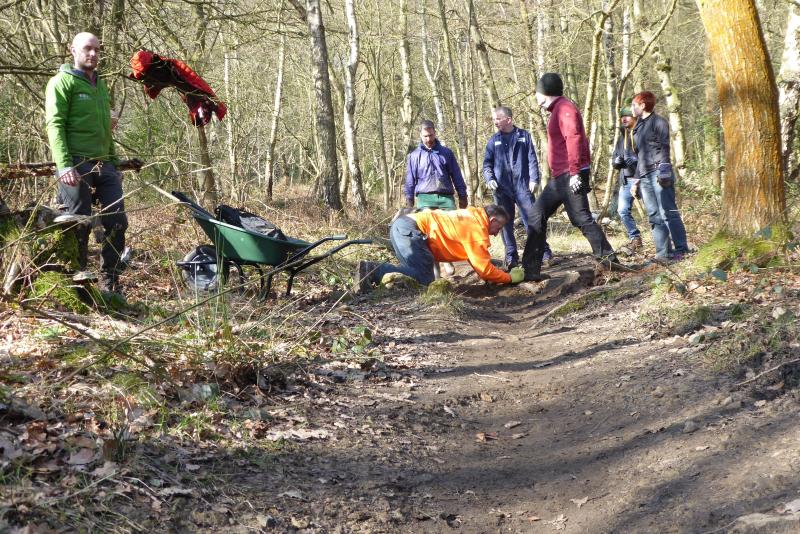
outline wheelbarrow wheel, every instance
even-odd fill
[[[184,281],[189,289],[202,292],[211,292],[219,290],[224,284],[229,274],[229,267],[227,262],[222,261],[222,273],[220,273],[219,258],[215,247],[210,245],[201,245],[186,254],[180,264]]]

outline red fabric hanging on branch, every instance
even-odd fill
[[[199,127],[209,123],[214,112],[219,120],[223,119],[227,111],[225,104],[217,97],[212,89],[201,77],[182,61],[163,57],[155,53],[145,50],[139,50],[132,55],[130,62],[133,71],[129,78],[143,82],[145,93],[154,100],[165,87],[175,87],[188,107],[191,120],[195,126]]]

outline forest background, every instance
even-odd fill
[[[540,73],[554,71],[564,75],[567,95],[579,104],[591,137],[597,209],[609,206],[615,182],[608,158],[616,136],[617,110],[639,90],[652,90],[659,98],[656,111],[671,120],[674,162],[685,192],[694,192],[710,206],[718,204],[724,166],[718,97],[697,2],[682,0],[523,1],[513,2],[402,0],[397,2],[237,1],[103,1],[68,3],[49,1],[11,1],[2,6],[0,81],[0,163],[45,162],[50,158],[44,127],[44,86],[62,62],[69,61],[68,45],[75,32],[96,32],[103,44],[101,69],[111,87],[114,108],[122,114],[116,136],[121,154],[146,161],[145,179],[167,189],[192,190],[209,205],[221,197],[240,204],[267,202],[290,186],[308,184],[310,193],[332,209],[381,205],[385,210],[399,204],[406,156],[416,143],[419,120],[434,119],[441,140],[456,150],[474,203],[484,194],[480,173],[485,143],[493,131],[490,112],[499,102],[514,109],[516,124],[534,133],[546,179],[544,114],[536,105],[533,88]],[[206,79],[229,108],[228,116],[201,131],[189,123],[184,105],[173,92],[149,101],[138,83],[127,79],[130,55],[141,47],[185,61]],[[760,22],[780,91],[787,179],[798,176],[798,163],[791,158],[797,109],[798,54],[796,34],[800,25],[797,4],[787,0],[757,1]],[[3,197],[28,201],[52,194],[50,179],[3,181]],[[143,201],[155,192],[143,188],[129,202]]]

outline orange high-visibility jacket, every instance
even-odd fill
[[[511,282],[510,275],[491,264],[491,256],[489,252],[490,240],[488,231],[489,225],[488,217],[483,207],[468,207],[464,209],[447,211],[441,210],[425,211],[412,215],[420,231],[427,234],[429,247],[436,261],[441,262],[467,261],[481,278],[489,282],[507,284]]]

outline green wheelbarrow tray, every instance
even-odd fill
[[[312,251],[325,242],[337,240],[347,240],[347,235],[337,235],[326,237],[313,242],[290,238],[283,240],[220,221],[181,192],[172,192],[172,196],[190,209],[194,218],[212,242],[216,250],[216,259],[211,258],[207,255],[197,260],[180,260],[176,264],[187,272],[215,264],[217,268],[215,272],[222,273],[229,271],[228,267],[233,266],[242,274],[241,266],[248,265],[255,266],[260,276],[260,293],[264,298],[269,294],[274,276],[280,272],[288,272],[286,296],[291,293],[294,276],[305,269],[327,258],[352,244],[371,244],[372,240],[360,239],[347,241],[322,254],[310,255]],[[272,267],[266,272],[262,271],[262,266]]]

